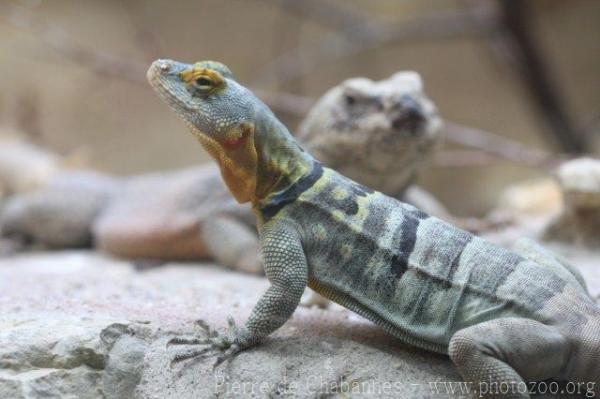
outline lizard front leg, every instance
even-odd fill
[[[265,230],[261,236],[262,251],[265,268],[265,273],[271,284],[255,306],[249,318],[243,327],[236,327],[231,318],[229,331],[222,335],[209,328],[206,324],[200,324],[206,333],[206,337],[197,339],[173,338],[167,345],[200,345],[204,347],[176,354],[172,362],[195,358],[204,358],[214,354],[218,356],[215,366],[243,350],[256,344],[284,324],[292,315],[298,305],[307,283],[308,275],[308,269],[303,249],[297,233],[286,229]]]

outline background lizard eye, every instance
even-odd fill
[[[353,95],[347,94],[345,94],[344,98],[346,105],[351,106],[355,104],[356,103],[356,99]]]

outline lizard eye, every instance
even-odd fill
[[[205,90],[212,88],[212,84],[213,84],[212,80],[206,77],[200,77],[196,79],[195,82],[196,87],[200,89]]]

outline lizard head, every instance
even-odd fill
[[[431,155],[441,137],[441,120],[434,105],[424,93],[421,77],[416,72],[402,71],[394,74],[387,79],[376,81],[365,78],[353,78],[345,81],[326,92],[311,110],[301,125],[297,137],[314,156],[325,164],[338,170],[353,179],[387,193],[394,194],[411,178],[415,168]],[[380,176],[381,184],[377,183],[378,179],[373,176]]]
[[[250,201],[256,189],[257,154],[254,142],[255,122],[255,108],[252,93],[234,80],[231,71],[223,64],[211,61],[205,61],[192,64],[187,64],[169,60],[157,60],[152,64],[147,73],[149,83],[163,100],[181,117],[209,154],[218,162],[224,179],[233,194],[240,203]]]
[[[283,178],[288,179],[298,167],[302,157],[294,156],[302,152],[287,130],[274,116],[268,108],[249,90],[235,81],[231,72],[225,65],[212,61],[204,61],[193,64],[187,64],[169,60],[157,60],[150,67],[147,73],[149,83],[157,93],[185,122],[206,150],[218,163],[224,180],[236,200],[241,203],[250,201],[255,203],[274,189]],[[296,170],[299,175],[304,170]]]

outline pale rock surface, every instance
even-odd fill
[[[225,329],[227,314],[242,324],[268,283],[264,278],[235,273],[207,264],[176,264],[140,271],[129,263],[101,256],[93,252],[68,251],[22,255],[0,260],[0,398],[134,398],[283,397],[308,398],[336,396],[357,398],[444,398],[461,397],[460,377],[448,358],[404,346],[373,324],[338,306],[328,310],[300,307],[289,322],[261,345],[242,353],[232,361],[212,370],[213,359],[187,361],[170,366],[170,360],[177,347],[166,348],[166,342],[175,335],[191,335],[201,332],[193,323],[200,317],[219,330]],[[598,254],[566,246],[558,249],[581,269],[593,294],[600,295],[600,272],[597,267]]]
[[[191,335],[200,331],[192,323],[200,317],[221,331],[226,325],[226,318],[230,313],[240,324],[246,319],[255,303],[268,284],[264,278],[233,273],[207,264],[174,264],[141,272],[128,263],[100,256],[91,252],[59,252],[23,255],[0,260],[0,398],[151,398],[266,397],[273,396],[311,398],[346,392],[352,397],[448,397],[446,382],[460,381],[460,377],[446,357],[406,347],[369,322],[348,311],[299,308],[292,319],[262,345],[242,353],[231,362],[212,370],[213,359],[183,362],[170,367],[169,362],[176,347],[165,348],[167,340],[177,334]]]

